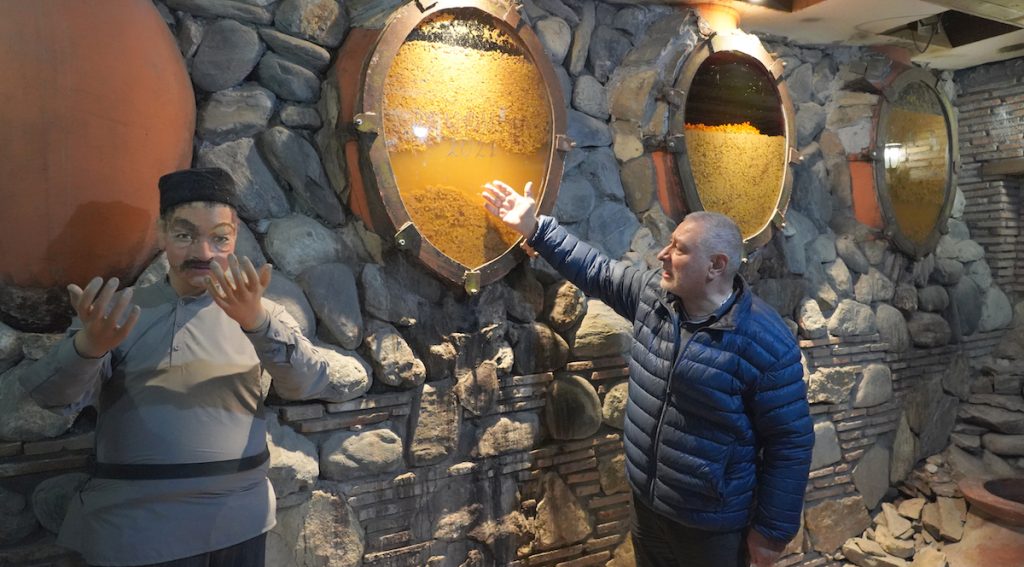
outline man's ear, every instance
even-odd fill
[[[724,254],[719,253],[710,255],[711,265],[709,271],[709,275],[713,277],[719,276],[725,273],[728,265],[728,256]]]

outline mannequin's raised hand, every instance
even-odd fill
[[[527,238],[533,236],[537,226],[536,209],[537,205],[532,193],[532,182],[527,182],[522,196],[510,186],[499,180],[485,184],[483,196],[485,201],[484,205],[487,210],[501,220],[510,228]]]
[[[74,284],[67,285],[71,304],[82,324],[82,329],[74,335],[74,346],[80,355],[89,358],[99,358],[123,342],[137,321],[141,312],[139,307],[131,303],[133,289],[129,288],[118,292],[119,279],[115,277],[105,282],[101,277],[94,277],[84,289]]]
[[[268,316],[261,300],[271,280],[272,267],[267,263],[257,270],[249,258],[243,256],[241,260],[232,253],[228,258],[228,267],[230,272],[226,273],[217,262],[211,262],[212,277],[207,277],[207,290],[218,305],[246,331],[252,331],[261,327]]]

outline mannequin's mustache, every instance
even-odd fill
[[[207,261],[196,260],[192,259],[193,260],[187,260],[181,264],[181,270],[200,269],[210,269],[211,262]]]

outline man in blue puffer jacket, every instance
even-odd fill
[[[624,262],[612,260],[571,235],[551,217],[536,217],[536,206],[527,183],[524,197],[499,180],[486,185],[485,208],[528,239],[526,243],[587,295],[597,297],[633,323],[628,397],[624,427],[626,472],[634,493],[633,538],[638,566],[769,567],[798,530],[814,440],[799,350],[791,333],[776,312],[752,292],[738,272],[742,254],[742,236],[734,223],[722,214],[705,212],[691,213],[674,230],[671,241],[658,255],[664,270],[641,271]]]

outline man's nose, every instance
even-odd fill
[[[198,238],[193,241],[192,245],[193,251],[196,255],[205,260],[208,260],[213,257],[214,248],[211,242],[206,238]]]

